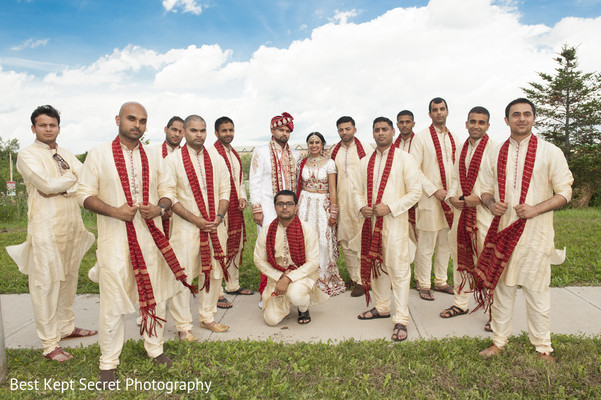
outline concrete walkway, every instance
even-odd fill
[[[292,309],[291,315],[275,327],[267,326],[263,320],[262,313],[257,306],[259,298],[258,294],[251,296],[227,296],[234,305],[233,309],[217,311],[216,320],[230,326],[230,331],[223,333],[213,333],[198,326],[197,299],[192,298],[192,307],[195,318],[193,333],[201,340],[235,340],[239,339],[260,340],[271,339],[278,342],[319,342],[336,341],[354,338],[356,340],[391,339],[392,323],[390,319],[380,319],[369,321],[358,320],[357,315],[367,309],[364,298],[351,298],[347,292],[311,309],[312,323],[300,326],[296,321],[297,311]],[[452,296],[435,292],[436,301],[430,302],[421,300],[415,290],[411,290],[409,304],[411,318],[408,328],[409,340],[467,336],[472,337],[491,337],[483,328],[488,318],[481,311],[448,319],[442,319],[438,313],[452,304]],[[562,288],[551,288],[552,307],[551,312],[551,333],[595,335],[601,334],[601,287],[566,287]],[[6,348],[42,348],[35,331],[30,296],[26,294],[16,295],[2,295],[1,300]],[[98,324],[99,295],[78,295],[75,302],[76,326],[97,330]],[[514,313],[514,335],[527,330],[525,304],[521,290],[519,290]],[[135,323],[136,314],[126,315],[126,339],[139,339],[139,329]],[[77,347],[96,343],[97,335],[90,338],[64,341],[61,345],[65,347]],[[169,315],[164,340],[170,340],[177,336],[173,321]]]

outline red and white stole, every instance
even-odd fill
[[[361,159],[366,156],[366,153],[361,143],[358,138],[354,138],[355,143],[357,147],[357,151],[359,159]],[[343,142],[341,140],[333,149],[331,153],[331,159],[335,161],[337,154],[341,147]]]
[[[308,158],[307,156],[300,161],[298,169],[297,180],[297,185],[296,192],[297,198],[300,198],[300,196],[302,189],[302,172],[307,162]]]
[[[271,266],[279,271],[284,272],[288,270],[294,270],[303,265],[306,260],[304,236],[301,222],[298,216],[295,215],[293,220],[286,228],[286,236],[291,258],[292,264],[285,266],[278,265],[275,259],[275,244],[276,234],[279,222],[279,218],[274,219],[269,226],[266,241],[266,246],[267,260]]]
[[[138,290],[140,310],[142,317],[142,322],[140,326],[140,334],[147,332],[149,336],[156,335],[156,324],[162,325],[165,320],[157,316],[155,311],[156,303],[151,282],[141,249],[138,242],[135,228],[132,221],[125,221],[131,263]],[[145,221],[155,243],[178,281],[190,289],[192,293],[196,293],[196,288],[188,284],[185,272],[181,267],[165,235],[157,228],[152,219]],[[131,193],[129,179],[119,136],[117,136],[112,143],[112,152],[114,161],[126,199],[128,206],[133,207],[134,203]],[[148,205],[150,173],[148,159],[141,143],[139,145],[142,168],[142,189],[143,205]]]
[[[282,148],[272,139],[269,143],[271,168],[272,188],[274,198],[279,191],[285,189],[294,190],[296,174],[296,164],[288,143]],[[281,151],[281,161],[278,155],[278,151]]]
[[[397,138],[393,144],[396,147],[400,149],[400,146],[402,139],[403,141],[402,136],[399,132],[399,134]],[[409,140],[409,146],[407,150],[407,152],[410,152],[411,145],[414,137],[415,137],[415,133],[413,132],[412,131]]]
[[[483,250],[478,259],[474,277],[474,295],[478,305],[474,311],[481,307],[488,310],[492,304],[494,291],[498,281],[512,254],[523,232],[527,219],[519,219],[498,233],[501,216],[495,216],[486,236]],[[524,164],[519,204],[524,204],[526,199],[533,171],[537,148],[537,136],[531,135]],[[499,201],[504,202],[506,189],[506,169],[510,140],[508,139],[501,147],[497,162],[497,174],[499,197]]]
[[[217,151],[225,161],[229,172],[230,180],[230,199],[227,212],[228,218],[228,237],[226,251],[227,258],[226,263],[228,267],[235,259],[238,253],[243,251],[246,239],[244,218],[243,213],[239,208],[239,198],[234,178],[238,180],[241,190],[245,190],[242,186],[242,168],[241,159],[238,153],[231,146],[230,150],[239,162],[240,169],[238,178],[233,176],[233,167],[230,162],[229,158],[226,153],[226,149],[220,141],[216,141],[214,145]]]
[[[458,290],[461,292],[474,273],[475,268],[474,255],[478,256],[477,237],[477,231],[476,208],[470,208],[464,207],[461,211],[457,227],[457,269],[461,275],[461,282]],[[470,145],[469,138],[464,144],[460,155],[459,164],[459,176],[460,184],[463,196],[467,197],[471,194],[478,175],[484,151],[490,137],[486,134],[480,141],[474,152],[469,165],[469,170],[465,167],[467,154]]]
[[[444,191],[447,191],[446,175],[441,147],[436,131],[432,123],[429,128],[431,136],[435,149],[441,178]],[[449,228],[452,226],[453,218],[453,213],[449,205],[443,200],[440,201],[446,219],[448,224]],[[455,162],[455,157],[456,147],[452,136],[450,130],[448,133],[452,148],[452,155],[453,165]]]
[[[188,146],[183,146],[181,150],[182,158],[185,171],[196,203],[203,219],[207,221],[215,221],[216,215],[214,196],[213,173],[213,168],[209,153],[206,149],[203,149],[204,153],[204,170],[207,188],[207,202],[210,208],[207,212],[204,200],[198,179],[188,150]],[[210,275],[212,270],[211,249],[211,244],[213,248],[213,258],[218,261],[221,266],[226,282],[229,278],[225,261],[226,257],[223,251],[216,231],[208,233],[199,229],[200,239],[200,251],[202,271],[204,274],[204,282],[200,290],[205,289],[208,293],[210,289]]]
[[[361,279],[365,294],[367,305],[369,305],[370,299],[369,291],[372,272],[374,277],[378,277],[382,269],[381,263],[383,262],[382,234],[383,228],[383,217],[375,217],[375,215],[371,218],[365,218],[362,228],[361,235]],[[375,201],[373,201],[374,181],[374,167],[377,150],[373,152],[368,162],[367,171],[367,206],[372,207],[381,203],[383,194],[390,174],[396,148],[392,145],[389,149],[379,187],[377,189],[377,193]],[[372,218],[376,218],[375,226],[372,233]]]

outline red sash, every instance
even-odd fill
[[[440,143],[435,129],[432,123],[429,128],[431,136],[435,149],[441,178],[444,191],[447,191],[446,175]],[[446,219],[448,224],[449,228],[452,226],[453,218],[453,213],[449,205],[443,200],[440,201]],[[448,135],[450,139],[452,148],[452,155],[453,165],[455,162],[455,155],[456,149],[454,140],[449,130]]]
[[[227,213],[228,217],[228,227],[227,256],[226,265],[229,267],[239,253],[243,251],[246,239],[244,218],[243,213],[239,208],[239,197],[237,192],[233,174],[232,166],[226,154],[226,150],[221,142],[216,141],[214,146],[225,161],[228,168],[230,179],[230,200]],[[240,163],[240,171],[238,179],[241,189],[244,190],[242,186],[242,165],[240,157],[232,146],[231,151]]]
[[[408,211],[408,215],[409,223],[411,224],[416,240],[418,239],[418,235],[416,227],[416,206],[412,206]],[[400,133],[394,143],[394,146],[400,149],[400,144],[402,139],[402,135]],[[410,152],[412,142],[414,137],[415,137],[415,133],[411,131],[411,135],[409,141],[409,146],[406,152]]]
[[[383,253],[382,242],[383,217],[374,217],[370,218],[365,218],[362,228],[361,235],[361,279],[365,294],[367,305],[369,305],[370,299],[369,291],[372,272],[375,278],[377,278],[382,268],[381,263],[383,262],[382,251]],[[383,194],[390,174],[396,148],[392,145],[389,150],[375,201],[373,201],[374,167],[377,150],[373,152],[369,160],[367,168],[367,206],[372,207],[381,203]],[[376,218],[375,226],[372,233],[372,218]]]
[[[139,302],[142,321],[140,328],[140,334],[147,332],[149,336],[156,335],[156,324],[162,325],[165,320],[157,316],[155,310],[156,303],[151,282],[137,237],[133,221],[125,221],[131,263],[138,290]],[[188,284],[185,272],[181,267],[165,235],[157,228],[152,219],[145,221],[155,243],[178,281],[190,289],[192,293],[196,293],[196,288]],[[118,135],[112,143],[112,152],[115,164],[128,205],[132,208],[134,203],[131,195],[129,179],[119,137]],[[141,143],[139,143],[139,147],[142,167],[142,188],[143,204],[148,206],[149,194],[149,166],[148,159]]]
[[[494,290],[500,277],[510,258],[523,232],[527,219],[519,219],[498,233],[501,216],[495,216],[486,236],[483,250],[478,260],[475,270],[474,295],[478,305],[474,311],[483,306],[485,311],[489,309],[493,301]],[[536,156],[537,144],[537,136],[531,135],[524,164],[519,204],[524,204],[530,184]],[[509,138],[501,147],[497,162],[497,173],[499,197],[499,201],[505,202],[506,180],[506,171],[509,143]]]
[[[163,230],[167,238],[170,238],[170,220],[168,219],[163,219],[162,222]],[[161,147],[162,149],[162,159],[166,158],[168,154],[167,143],[168,142],[164,141]],[[180,148],[179,145],[178,148]]]
[[[393,144],[396,147],[400,149],[400,145],[402,138],[402,134],[401,136],[400,132],[397,138]],[[409,152],[411,147],[412,141],[415,135],[414,131],[413,133],[412,131],[411,134],[409,141],[409,147],[407,151],[408,152]]]
[[[359,159],[361,159],[366,156],[365,150],[364,149],[361,143],[358,138],[354,138],[357,148]],[[333,149],[331,153],[331,157],[334,161],[336,157],[338,152],[339,151],[342,144],[341,140]]]
[[[461,282],[458,290],[460,294],[465,285],[471,278],[475,271],[474,255],[478,256],[477,248],[477,231],[476,208],[470,208],[464,207],[461,211],[457,227],[457,269],[461,275]],[[471,195],[473,187],[476,181],[480,167],[484,150],[490,137],[486,134],[480,141],[477,147],[474,151],[468,170],[466,171],[465,162],[469,145],[469,138],[464,144],[460,155],[459,164],[459,179],[463,196],[467,196]]]
[[[272,178],[272,190],[274,198],[277,193],[285,188],[284,181],[282,181],[282,172],[283,166],[277,156],[277,151],[275,146],[280,146],[272,139],[269,143]],[[288,169],[290,185],[289,189],[292,190],[295,186],[296,173],[295,168],[296,164],[292,153],[288,144],[287,144],[281,149],[282,153],[282,157],[286,152],[288,160]]]
[[[297,187],[296,192],[297,198],[300,198],[300,196],[302,189],[302,172],[307,162],[308,158],[308,156],[300,161],[298,174],[297,179]]]
[[[196,203],[199,209],[202,218],[208,221],[215,221],[216,215],[214,197],[213,174],[213,168],[209,153],[205,148],[204,151],[204,170],[206,179],[207,191],[207,202],[209,206],[209,211],[207,212],[199,182],[191,160],[187,146],[183,146],[181,150],[184,168]],[[226,282],[229,278],[225,262],[226,256],[223,251],[216,231],[209,233],[200,230],[200,251],[202,271],[204,274],[204,282],[200,290],[205,289],[208,293],[210,289],[210,274],[212,270],[211,251],[211,244],[213,247],[213,257],[220,263]]]
[[[298,216],[295,215],[295,217],[286,229],[286,234],[290,253],[293,264],[286,266],[281,266],[276,263],[275,256],[275,243],[277,228],[280,220],[277,218],[272,221],[269,226],[266,241],[266,246],[267,260],[271,266],[279,271],[283,272],[296,269],[304,264],[306,260],[304,236],[301,222]]]

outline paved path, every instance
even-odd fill
[[[257,306],[258,294],[251,296],[227,296],[234,304],[233,309],[217,311],[216,320],[231,326],[228,332],[216,334],[199,327],[196,298],[191,300],[195,319],[193,333],[201,340],[235,340],[239,339],[264,340],[270,338],[275,341],[289,343],[301,341],[308,342],[323,342],[350,339],[360,340],[389,339],[392,332],[392,323],[390,319],[381,319],[369,321],[358,320],[356,316],[367,309],[364,298],[351,298],[347,292],[311,309],[312,323],[300,326],[296,321],[296,310],[276,327],[269,327],[264,323],[261,312]],[[411,290],[409,304],[411,318],[408,329],[409,340],[467,336],[472,337],[491,337],[482,329],[488,318],[481,311],[449,319],[442,319],[438,313],[452,304],[452,296],[435,292],[436,300],[432,302],[421,300],[415,290]],[[566,287],[562,288],[551,288],[552,309],[551,314],[551,329],[552,333],[595,335],[601,334],[601,287]],[[41,348],[41,344],[36,334],[29,294],[0,296],[6,348]],[[98,329],[99,295],[78,295],[75,302],[76,325],[85,328]],[[521,290],[519,290],[514,313],[514,334],[527,330],[525,304]],[[136,339],[140,338],[135,321],[136,314],[126,315],[126,339]],[[77,347],[96,343],[97,337],[74,340],[62,342],[63,347]],[[165,340],[173,339],[177,333],[169,314]]]

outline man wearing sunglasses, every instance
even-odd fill
[[[7,247],[8,253],[18,265],[20,271],[28,275],[29,287],[37,333],[43,345],[43,355],[48,359],[62,363],[71,359],[72,355],[62,349],[59,342],[65,339],[95,335],[97,331],[75,327],[73,305],[77,288],[78,272],[82,258],[94,241],[94,235],[87,231],[83,224],[76,194],[82,164],[72,153],[58,146],[56,140],[60,132],[60,116],[57,110],[48,104],[35,109],[31,116],[31,129],[36,138],[35,142],[18,153],[17,169],[24,179],[28,196],[28,232],[26,242],[20,245]]]

